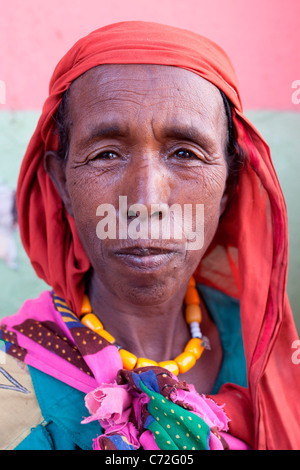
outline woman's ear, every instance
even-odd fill
[[[220,205],[220,217],[222,216],[227,206],[229,198],[229,196],[227,192],[228,191],[225,191],[222,197]]]
[[[68,213],[73,217],[73,210],[72,205],[68,191],[67,186],[66,179],[65,162],[59,157],[57,151],[47,151],[44,155],[44,167],[50,178],[53,182],[65,206]]]
[[[230,204],[235,194],[237,186],[237,178],[235,175],[234,177],[228,178],[227,181],[226,187],[221,200],[220,207],[220,217],[222,216],[226,209]]]

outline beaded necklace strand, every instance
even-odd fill
[[[200,357],[205,349],[210,349],[209,341],[206,337],[202,336],[200,325],[202,318],[202,314],[200,306],[200,299],[193,276],[189,282],[184,299],[185,305],[185,319],[190,328],[192,338],[188,342],[183,352],[173,360],[157,362],[144,357],[139,358],[130,352],[126,350],[116,342],[114,337],[106,331],[98,317],[92,313],[92,309],[87,295],[84,296],[81,312],[81,322],[86,326],[117,347],[123,363],[123,368],[129,370],[136,368],[157,365],[166,369],[176,375],[184,373],[192,368]]]

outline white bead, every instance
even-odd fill
[[[200,328],[200,326],[198,322],[191,322],[190,327],[191,334],[192,338],[197,338],[195,337],[202,338],[202,334]]]

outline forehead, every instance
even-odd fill
[[[98,66],[88,71],[77,79],[70,87],[68,105],[69,117],[73,125],[81,127],[86,126],[97,119],[116,120],[131,123],[133,119],[137,121],[137,115],[142,120],[150,119],[152,123],[158,121],[182,123],[188,125],[201,120],[201,125],[214,127],[220,131],[226,120],[223,102],[220,92],[215,86],[203,78],[190,71],[176,67],[161,65],[135,64],[113,64]]]

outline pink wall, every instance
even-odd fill
[[[300,111],[300,104],[292,103],[292,83],[300,79],[300,0],[294,0],[104,0],[0,0],[0,79],[6,83],[6,105],[0,105],[0,109],[40,109],[46,96],[49,80],[54,67],[63,54],[69,49],[78,38],[97,28],[109,23],[127,20],[146,20],[169,24],[186,28],[207,36],[219,43],[227,52],[234,63],[239,79],[245,109],[271,109]]]

